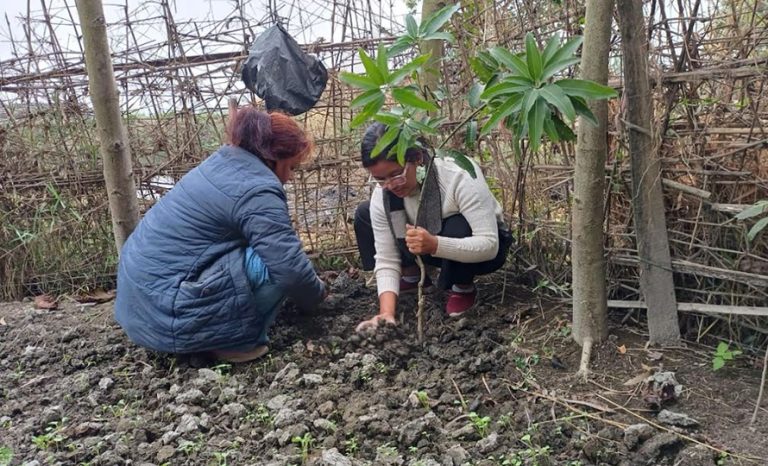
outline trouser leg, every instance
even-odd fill
[[[354,228],[358,250],[361,258],[362,266],[363,270],[368,271],[373,270],[375,265],[375,243],[373,230],[370,215],[370,201],[366,201],[358,205],[355,213],[354,222]]]

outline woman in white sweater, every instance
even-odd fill
[[[427,150],[419,147],[408,148],[404,166],[400,165],[394,153],[389,154],[390,146],[373,159],[371,152],[388,127],[380,123],[375,123],[366,130],[361,147],[362,165],[367,169],[376,185],[371,198],[358,207],[355,218],[355,232],[364,270],[374,270],[379,296],[379,314],[358,324],[357,331],[374,328],[382,322],[394,323],[398,294],[417,290],[419,271],[415,263],[415,255],[420,255],[425,263],[441,268],[437,287],[449,290],[445,312],[451,317],[460,316],[475,306],[477,296],[473,277],[498,270],[505,262],[512,238],[503,221],[501,206],[492,194],[479,167],[473,161],[476,178],[449,159],[434,159],[432,169],[425,174],[424,168],[430,159]]]

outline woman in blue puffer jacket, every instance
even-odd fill
[[[116,320],[135,343],[153,350],[170,353],[212,352],[217,358],[231,362],[242,362],[255,359],[267,353],[267,333],[284,299],[288,297],[305,310],[316,307],[325,297],[325,287],[316,274],[291,223],[283,184],[292,179],[294,170],[313,150],[312,141],[290,117],[280,113],[267,113],[248,107],[235,112],[227,128],[229,142],[188,173],[146,214],[121,251],[115,309]]]

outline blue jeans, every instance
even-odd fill
[[[253,298],[256,302],[259,312],[264,313],[264,323],[259,340],[259,345],[267,344],[269,340],[267,336],[267,332],[274,322],[276,317],[277,312],[281,306],[285,298],[281,290],[270,280],[268,271],[265,265],[259,256],[255,253],[251,247],[247,247],[245,253],[245,269],[253,294]],[[243,350],[249,350],[254,348],[248,348]]]

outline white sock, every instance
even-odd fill
[[[405,282],[410,283],[418,283],[420,279],[420,276],[415,275],[413,276],[404,276],[402,277]]]
[[[460,286],[454,284],[452,287],[452,291],[459,293],[470,293],[474,291],[475,289],[474,285],[469,285],[468,287]]]

